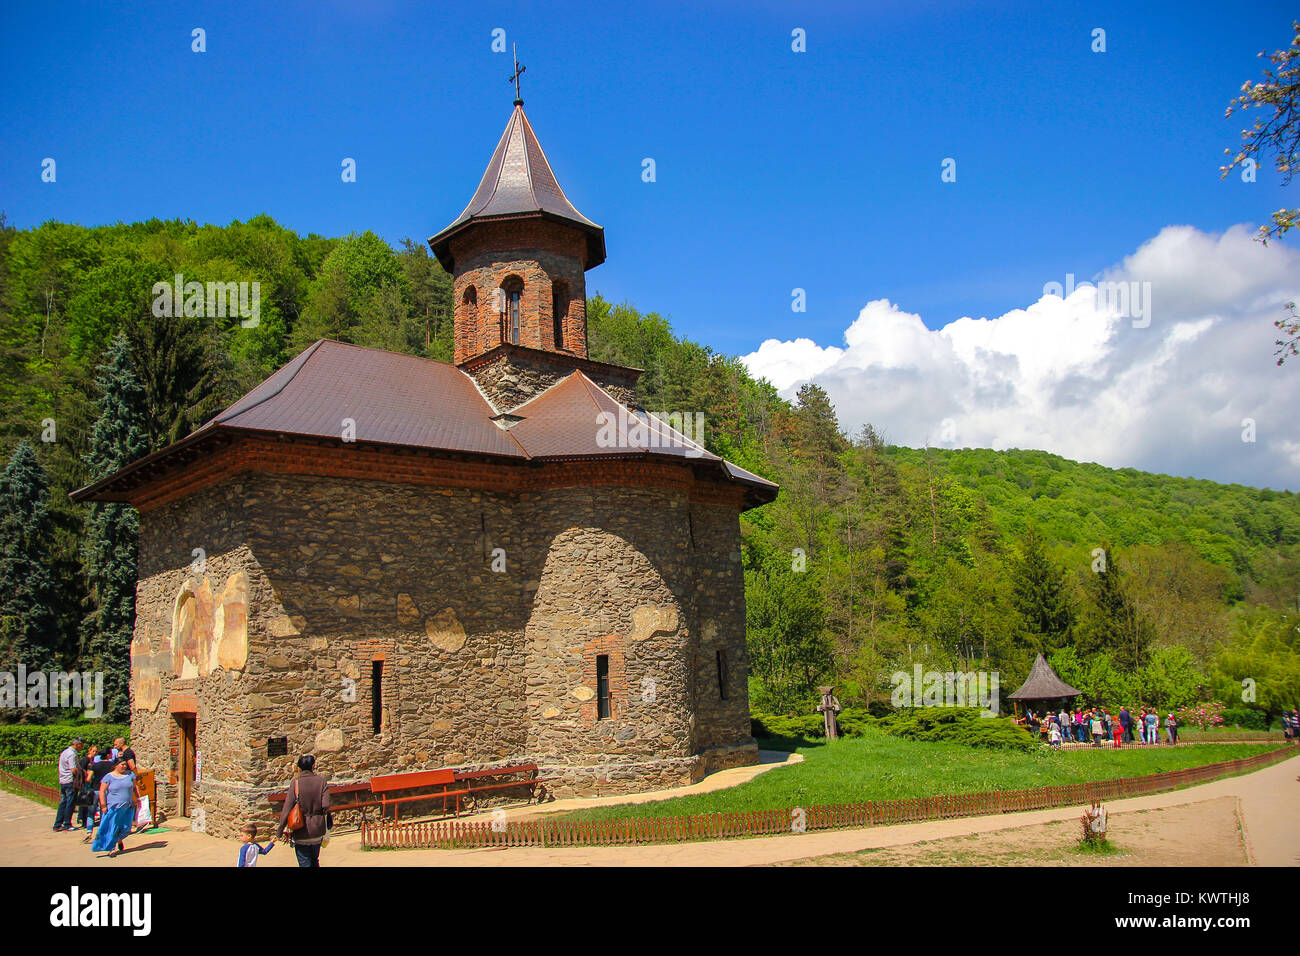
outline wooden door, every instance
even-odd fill
[[[195,781],[196,759],[196,717],[189,715],[179,715],[177,719],[180,725],[181,737],[181,789],[179,807],[181,816],[189,817],[193,798],[193,790]]]

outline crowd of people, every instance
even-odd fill
[[[78,737],[60,754],[58,764],[60,795],[53,831],[84,833],[83,843],[88,843],[95,852],[109,851],[110,858],[124,851],[124,840],[134,828],[140,800],[137,778],[136,755],[120,736],[107,751],[101,752],[98,745],[91,745],[83,757],[79,753],[86,744]]]
[[[1115,748],[1121,748],[1125,742],[1160,745],[1160,730],[1164,729],[1168,745],[1178,744],[1178,722],[1173,713],[1169,713],[1162,719],[1155,707],[1135,710],[1123,706],[1115,716],[1103,707],[1070,710],[1063,709],[1040,716],[1030,709],[1016,721],[1046,743],[1058,748],[1065,742],[1092,743],[1093,747],[1102,747],[1109,743]]]
[[[81,756],[85,741],[76,737],[58,758],[60,798],[52,831],[85,833],[82,843],[91,844],[92,852],[107,852],[110,858],[125,852],[125,838],[133,832],[142,806],[135,752],[119,737],[105,753],[92,743]],[[311,754],[299,758],[275,835],[280,840],[288,828],[299,867],[319,867],[320,852],[332,824],[328,783],[314,771],[315,759]],[[274,839],[265,846],[256,843],[257,826],[249,822],[241,830],[241,844],[237,865],[250,868],[276,845]]]

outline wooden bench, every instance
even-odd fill
[[[394,806],[394,822],[398,819],[401,803],[442,797],[445,814],[448,798],[454,797],[457,814],[460,808],[460,797],[470,793],[467,789],[450,790],[446,789],[431,793],[394,797],[389,794],[416,789],[441,786],[446,788],[456,783],[455,771],[450,769],[440,769],[387,775],[371,778],[370,789],[373,794],[380,796],[381,817],[389,806]]]
[[[529,801],[533,799],[538,784],[549,782],[555,778],[538,778],[537,774],[539,769],[535,763],[497,768],[463,772],[456,772],[455,777],[456,782],[465,784],[470,794],[486,792],[503,789],[529,787]],[[494,783],[480,783],[480,781],[509,776],[524,774],[531,775],[524,779],[503,781]]]
[[[393,806],[395,822],[399,817],[401,803],[442,799],[444,815],[448,807],[448,800],[454,799],[454,813],[458,816],[462,809],[462,797],[504,789],[528,787],[531,802],[539,784],[550,782],[553,778],[539,778],[537,764],[525,764],[499,768],[460,772],[450,769],[429,770],[377,776],[367,782],[330,786],[331,812],[378,807],[382,817]],[[271,802],[282,804],[287,797],[287,790],[268,795]],[[334,803],[335,796],[354,795],[357,799],[341,804]],[[395,796],[408,791],[435,788],[443,788],[429,792]],[[529,775],[522,779],[499,780],[521,774]],[[379,797],[368,800],[363,797]]]

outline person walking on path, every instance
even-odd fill
[[[81,738],[75,738],[60,755],[58,762],[58,779],[60,787],[60,799],[56,812],[56,817],[52,831],[63,832],[73,830],[72,820],[77,795],[81,788],[77,778],[77,765],[78,753],[84,743]]]
[[[1146,714],[1147,741],[1149,744],[1158,745],[1158,717],[1154,708]]]
[[[113,771],[104,777],[100,787],[99,798],[101,809],[101,820],[98,833],[91,848],[95,852],[110,851],[108,855],[112,858],[124,851],[124,837],[130,833],[139,796],[135,775],[129,771],[127,759],[119,756],[114,763]]]
[[[1101,748],[1102,732],[1102,722],[1098,716],[1094,714],[1091,720],[1091,731],[1094,743],[1093,746],[1097,748]]]
[[[328,817],[330,805],[328,786],[324,779],[314,772],[315,757],[309,754],[301,756],[297,762],[299,772],[291,783],[280,818],[275,839],[282,839],[290,815],[294,807],[300,807],[304,825],[299,829],[291,831],[291,840],[300,867],[319,867],[320,849],[328,828]]]
[[[90,805],[85,824],[86,835],[82,842],[91,844],[98,816],[100,816],[98,796],[104,777],[111,773],[115,765],[113,760],[107,754],[102,754],[91,764],[89,789],[90,793]]]
[[[1166,728],[1169,742],[1172,746],[1177,744],[1177,723],[1173,713],[1168,713],[1166,720]]]
[[[237,865],[241,868],[247,868],[256,867],[259,856],[269,853],[275,844],[272,840],[264,847],[256,842],[257,830],[256,825],[250,823],[244,825],[241,829],[241,846],[239,852]]]
[[[1113,744],[1115,749],[1122,749],[1122,740],[1124,732],[1124,726],[1117,720],[1112,723]]]
[[[1132,730],[1133,718],[1126,705],[1125,706],[1121,708],[1119,715],[1119,721],[1124,735],[1131,743],[1133,739]]]

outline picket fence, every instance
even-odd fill
[[[1043,809],[1146,795],[1212,781],[1276,763],[1300,753],[1299,746],[1286,746],[1252,757],[1142,776],[1020,790],[772,810],[589,822],[541,819],[528,821],[468,822],[449,820],[410,823],[362,822],[361,832],[363,848],[452,848],[554,846],[597,846],[706,840],[885,825]]]
[[[21,794],[41,800],[51,801],[57,804],[60,798],[59,788],[39,784],[11,772],[8,768],[23,769],[28,766],[39,765],[57,765],[57,759],[49,758],[35,758],[33,759],[10,759],[0,760],[0,780],[6,787]]]

